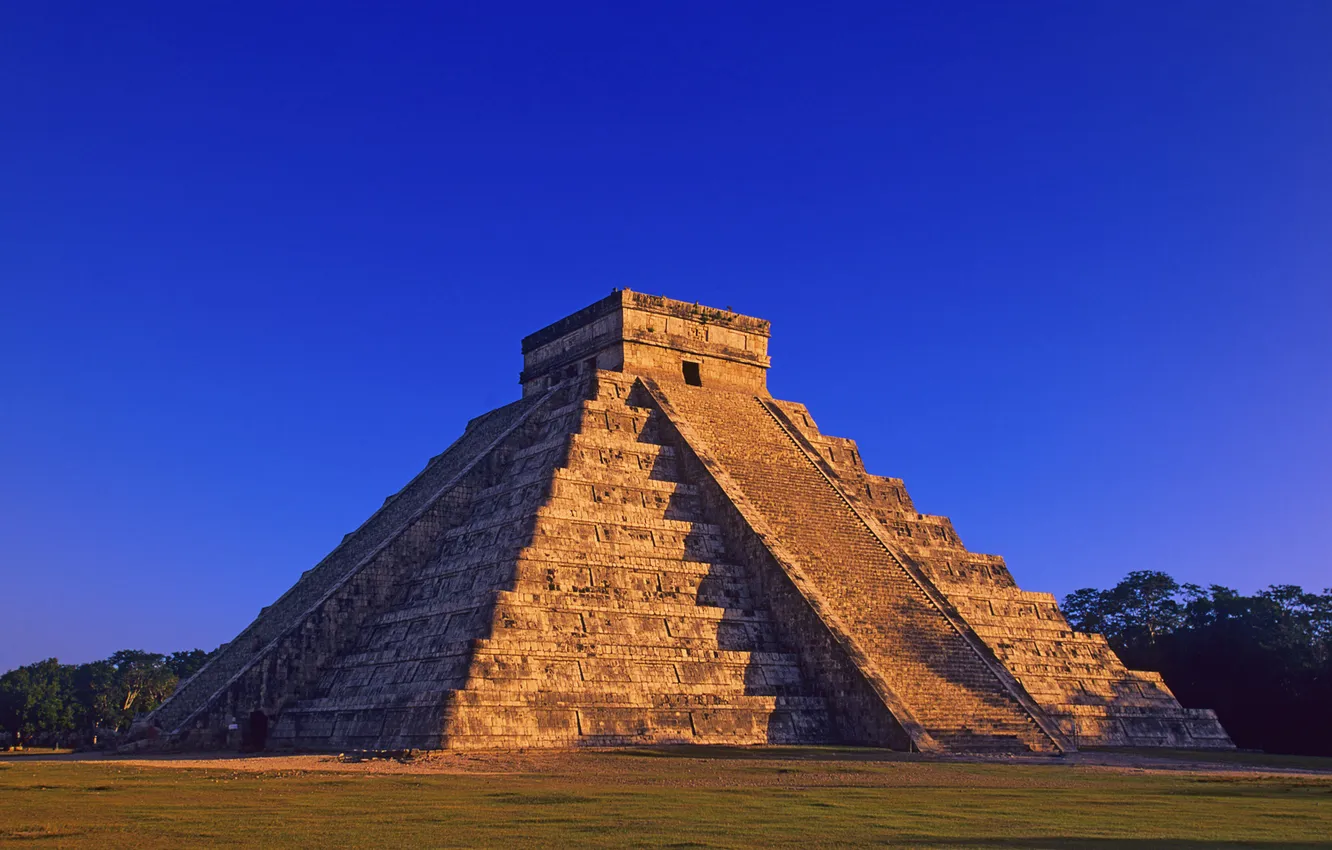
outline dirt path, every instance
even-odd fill
[[[1260,757],[1238,753],[1233,759],[1133,753],[1083,752],[1066,758],[1030,758],[934,757],[875,750],[843,749],[678,747],[571,751],[536,750],[428,753],[411,759],[373,758],[327,754],[240,755],[228,753],[198,753],[127,757],[97,754],[71,754],[19,757],[11,761],[49,761],[110,764],[143,768],[207,770],[273,774],[342,773],[366,775],[446,775],[541,776],[587,782],[720,787],[815,785],[902,786],[942,782],[961,785],[988,784],[995,771],[971,768],[1004,764],[1032,769],[1004,773],[1010,781],[1058,782],[1061,769],[1069,776],[1089,771],[1116,774],[1146,774],[1224,778],[1299,778],[1332,784],[1332,770],[1311,769],[1297,764],[1289,767],[1253,762]]]

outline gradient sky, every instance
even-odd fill
[[[921,511],[950,515],[971,549],[1004,554],[1023,587],[1061,594],[1145,568],[1251,591],[1272,583],[1332,585],[1332,2],[1209,2],[813,4],[466,4],[14,3],[0,13],[0,670],[53,655],[77,663],[123,648],[210,649],[234,635],[460,433],[467,419],[518,397],[519,338],[622,286],[771,318],[774,395],[807,403],[826,433],[855,437],[872,472],[904,477]]]

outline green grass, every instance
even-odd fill
[[[1295,770],[1312,770],[1332,772],[1332,757],[1275,754],[1250,751],[1220,750],[1184,750],[1157,748],[1084,748],[1084,752],[1091,754],[1100,753],[1124,754],[1153,759],[1168,759],[1217,764],[1288,769]]]
[[[796,846],[805,848],[861,846],[1091,848],[1134,848],[1227,846],[1332,848],[1332,778],[1140,773],[1059,765],[938,763],[915,760],[836,760],[836,751],[792,760],[786,751],[757,760],[739,752],[697,759],[698,752],[648,751],[575,755],[536,763],[538,770],[520,774],[383,774],[278,770],[263,772],[130,766],[111,762],[11,761],[0,765],[0,845],[31,847],[130,847],[143,850],[209,845],[236,847],[457,847],[461,846],[694,847]]]

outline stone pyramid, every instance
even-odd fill
[[[623,289],[524,339],[523,399],[470,421],[463,435],[217,654],[139,727],[188,746],[225,746],[240,730],[259,744],[324,750],[587,746],[655,743],[850,743],[929,751],[1067,752],[1081,745],[1231,746],[1212,711],[1182,708],[1156,674],[1127,670],[1101,636],[1072,631],[1050,595],[1019,590],[1000,557],[968,552],[946,518],[917,513],[901,480],[868,474],[853,441],[821,434],[804,406],[773,399],[766,390],[769,324],[759,319]]]

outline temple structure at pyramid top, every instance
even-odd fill
[[[520,378],[525,396],[546,390],[557,382],[594,369],[622,372],[669,381],[683,381],[733,390],[766,393],[770,323],[766,320],[621,288],[598,302],[524,338],[522,345],[524,368]]]
[[[968,551],[947,518],[918,512],[901,480],[866,471],[854,440],[823,434],[803,404],[773,399],[767,390],[769,324],[763,319],[619,289],[603,299],[523,339],[522,399],[471,420],[463,434],[254,620],[136,728],[141,744],[388,750],[411,748],[558,747],[658,743],[846,743],[938,752],[1064,753],[1086,745],[1229,747],[1231,742],[1211,710],[1181,707],[1157,674],[1126,669],[1102,636],[1074,631],[1050,594],[1021,590],[1001,557]]]

